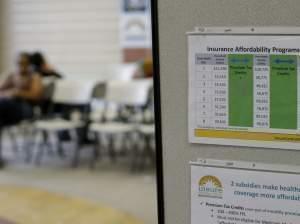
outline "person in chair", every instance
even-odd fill
[[[16,124],[25,119],[30,119],[33,115],[33,104],[38,102],[41,98],[43,93],[43,87],[41,79],[39,74],[35,73],[31,68],[30,55],[26,53],[22,53],[18,56],[17,63],[17,67],[16,71],[11,74],[0,83],[0,130],[5,126],[12,125]]]
[[[18,57],[17,63],[17,67],[16,71],[6,77],[0,84],[0,141],[2,135],[1,135],[3,128],[17,124],[23,120],[33,118],[33,103],[38,103],[41,98],[43,93],[43,89],[41,80],[40,75],[34,72],[31,68],[30,59],[30,55],[26,53],[21,53]],[[2,155],[1,140],[0,142],[0,168],[4,167],[4,161]]]

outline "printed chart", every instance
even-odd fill
[[[288,38],[263,37],[241,37],[215,36],[202,38],[198,36],[191,36],[189,43],[189,109],[190,141],[198,143],[230,144],[237,145],[274,147],[297,149],[300,141],[300,48],[290,47],[290,42],[284,41]],[[274,40],[268,43],[268,39]],[[217,141],[209,141],[213,138]]]

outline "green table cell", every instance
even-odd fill
[[[278,129],[297,129],[297,56],[279,55],[272,55],[270,58],[271,62],[270,75],[270,127]]]
[[[234,54],[228,55],[229,69],[229,124],[230,126],[247,127],[253,127],[253,55],[243,54]]]

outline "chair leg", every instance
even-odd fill
[[[71,139],[74,143],[74,148],[75,150],[71,166],[74,168],[78,167],[80,154],[80,148],[78,136],[77,130],[70,130],[70,135]]]
[[[95,141],[93,149],[93,153],[90,164],[90,168],[93,169],[95,168],[95,164],[98,159],[101,158],[101,149],[100,151],[101,143],[101,139],[99,135],[99,133],[95,132],[94,135]]]
[[[38,141],[39,139],[37,135],[36,141],[36,145],[37,153],[35,161],[35,164],[38,166],[42,165],[41,164],[42,157],[43,157],[46,144],[47,139],[47,135],[46,131],[42,131],[41,134],[41,138],[42,136],[41,142]]]
[[[141,154],[141,161],[140,168],[141,170],[145,169],[146,161],[147,163],[147,158],[150,157],[152,161],[153,153],[152,155],[151,144],[151,136],[145,135],[144,134],[145,145],[143,150]]]
[[[15,135],[15,133],[13,133],[13,130],[8,130],[8,134],[11,141],[13,151],[15,155],[18,155],[19,151],[17,139]]]
[[[36,137],[36,133],[37,134],[35,129],[31,130],[27,130],[29,131],[27,133],[24,129],[23,137],[24,135],[24,143],[25,159],[25,163],[30,163],[32,159],[32,146],[34,146],[34,141],[33,139],[35,135]]]
[[[54,156],[55,154],[55,148],[51,138],[53,136],[52,133],[45,131],[44,134],[44,145],[47,150],[48,155],[50,156]]]
[[[59,133],[57,133],[59,132],[55,133],[54,138],[56,139],[54,139],[57,145],[57,152],[59,156],[61,159],[65,159],[66,157],[66,155],[64,149],[62,145],[62,143],[59,137]]]
[[[113,134],[109,134],[108,139],[109,137],[109,142],[108,146],[109,154],[111,161],[114,162],[116,161],[116,154],[115,150],[114,139]]]
[[[155,144],[153,148],[153,144],[151,147],[151,143],[154,139],[154,136],[152,135],[150,136],[149,137],[149,142],[148,153],[151,160],[152,165],[156,166],[155,165],[156,163],[155,148]]]
[[[30,163],[32,160],[32,154],[31,147],[30,143],[26,143],[26,145],[24,149],[25,151],[25,160],[24,158],[25,162],[26,163]]]
[[[137,142],[136,141],[133,145],[132,149],[132,153],[131,158],[132,156],[131,163],[131,171],[133,172],[137,171],[138,167],[139,151],[139,147]]]
[[[121,143],[120,148],[119,155],[122,156],[126,156],[127,151],[126,148],[126,134],[121,134],[120,139],[121,137],[120,141],[120,145]]]
[[[131,138],[131,137],[129,133],[125,133],[121,135],[122,139],[122,142],[120,155],[122,156],[126,156],[128,154],[129,148],[129,146],[128,148]]]

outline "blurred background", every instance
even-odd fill
[[[0,123],[1,143],[0,198],[6,201],[0,205],[0,223],[45,223],[89,223],[138,223],[157,224],[156,203],[154,117],[151,15],[150,0],[0,0]]]

